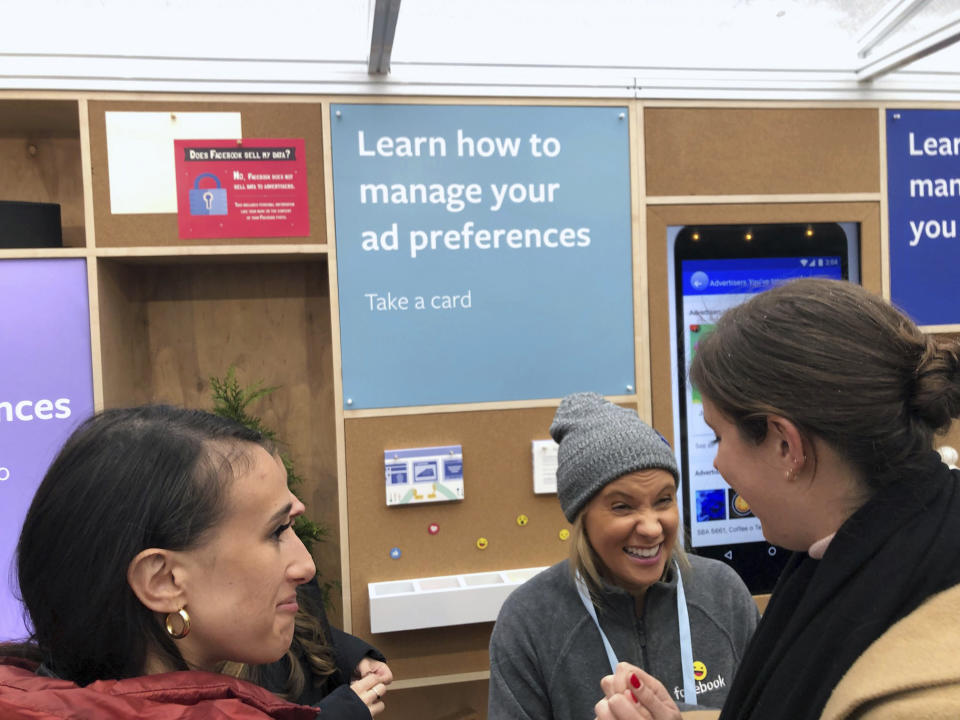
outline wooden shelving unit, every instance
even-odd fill
[[[553,564],[567,553],[555,532],[564,523],[555,499],[529,494],[529,440],[545,437],[556,402],[539,401],[344,412],[340,386],[336,260],[327,123],[332,102],[437,102],[420,98],[363,98],[2,92],[0,96],[0,198],[61,204],[64,248],[0,250],[0,259],[80,257],[87,261],[95,403],[98,408],[158,401],[209,408],[209,378],[237,365],[242,380],[280,386],[258,410],[290,447],[306,484],[308,513],[331,528],[331,540],[315,550],[323,576],[341,582],[343,625],[387,651],[398,677],[388,717],[485,717],[490,624],[371,635],[366,585],[391,579]],[[637,389],[615,401],[634,406],[669,436],[671,423],[666,307],[665,255],[660,241],[667,225],[689,222],[767,222],[793,218],[860,221],[864,285],[881,291],[886,238],[886,205],[882,190],[882,104],[716,103],[623,101],[630,114]],[[175,215],[114,215],[110,211],[105,112],[195,112],[241,112],[244,136],[305,138],[312,235],[304,238],[180,240]],[[394,512],[383,506],[383,449],[416,445],[428,437],[431,444],[462,443],[478,481],[460,507],[445,510],[444,548],[426,545],[426,528],[436,511],[423,507]],[[500,534],[488,553],[465,560],[455,548],[477,536],[474,514],[484,514],[486,532]],[[419,558],[398,569],[385,552],[392,538],[402,538]],[[500,540],[518,536],[514,518],[521,504],[533,521],[515,545]]]

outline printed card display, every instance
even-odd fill
[[[295,237],[310,235],[306,164],[303,139],[245,139],[241,140],[174,140],[176,168],[179,234],[181,238]]]
[[[386,500],[387,506],[410,504],[462,500],[464,495],[462,446],[447,446],[390,450],[384,452]]]

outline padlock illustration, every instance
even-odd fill
[[[194,188],[189,191],[190,215],[228,215],[226,188],[221,187],[219,178],[211,173],[201,173],[195,180]],[[200,182],[205,178],[210,178],[216,183],[216,187],[200,188]]]

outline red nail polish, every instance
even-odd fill
[[[635,704],[639,702],[638,699],[631,689],[630,692],[629,690],[630,694]]]
[[[630,679],[631,685],[635,688],[639,689],[641,686],[641,684],[638,678],[635,674],[631,674]]]

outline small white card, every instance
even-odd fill
[[[532,440],[533,477],[534,493],[539,494],[555,494],[557,490],[556,471],[557,471],[558,445],[554,440]]]

